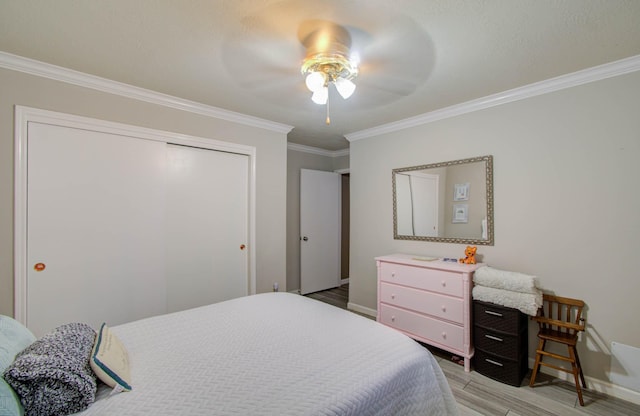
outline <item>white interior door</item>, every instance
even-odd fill
[[[248,270],[248,188],[249,156],[184,146],[168,145],[167,206],[167,275],[168,312],[176,311],[247,295],[249,291]]]
[[[412,204],[414,235],[419,236],[438,237],[438,203],[439,205],[438,179],[437,175],[421,174],[419,175],[411,175],[410,178],[412,197]]]
[[[305,294],[340,286],[341,212],[341,177],[338,173],[302,169],[300,181],[300,220],[301,238],[300,242],[301,286],[301,293]]]
[[[396,192],[397,229],[396,230],[399,235],[411,236],[426,236],[433,237],[438,236],[438,206],[439,202],[438,193],[438,176],[434,175],[419,173],[413,174],[397,174],[395,178]]]
[[[112,325],[164,312],[166,308],[164,261],[164,228],[158,226],[164,219],[166,147],[164,143],[147,140],[134,140],[124,136],[31,122],[28,126],[28,196],[27,225],[27,326],[39,337],[62,323],[81,321],[98,328],[102,321]]]
[[[415,235],[413,216],[413,205],[411,187],[411,179],[410,175],[397,173],[395,177],[396,193],[396,209],[397,213],[396,218],[397,235],[411,236]]]

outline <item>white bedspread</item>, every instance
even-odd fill
[[[102,385],[95,403],[80,415],[155,415],[386,415],[440,415],[457,414],[456,405],[444,375],[431,354],[410,338],[364,317],[298,295],[283,293],[270,293],[246,297],[181,312],[151,318],[113,327],[114,331],[128,348],[131,367],[133,391],[109,395],[110,391]]]

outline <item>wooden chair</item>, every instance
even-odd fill
[[[585,381],[576,346],[579,332],[585,331],[585,319],[581,317],[585,303],[581,300],[549,295],[544,294],[543,298],[544,304],[539,310],[537,316],[531,319],[538,321],[539,327],[538,337],[539,341],[529,386],[533,388],[540,365],[545,366],[573,374],[580,405],[584,406],[580,381],[585,389],[586,387]],[[545,351],[546,341],[567,345],[568,351],[568,356],[552,352]],[[542,361],[544,356],[570,363],[571,369],[561,367]]]

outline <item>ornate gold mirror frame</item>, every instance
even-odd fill
[[[393,169],[392,178],[394,239],[481,245],[494,245],[493,170],[493,162],[492,155],[457,160],[417,166]],[[415,225],[417,215],[428,211],[432,217],[427,220],[428,226],[422,225],[423,232]],[[433,182],[421,195],[416,195],[416,191],[423,188],[422,182]]]

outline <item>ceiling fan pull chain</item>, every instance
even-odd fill
[[[326,116],[326,124],[329,125],[330,125],[330,121],[329,106],[329,99],[327,96],[326,111],[327,115]]]

